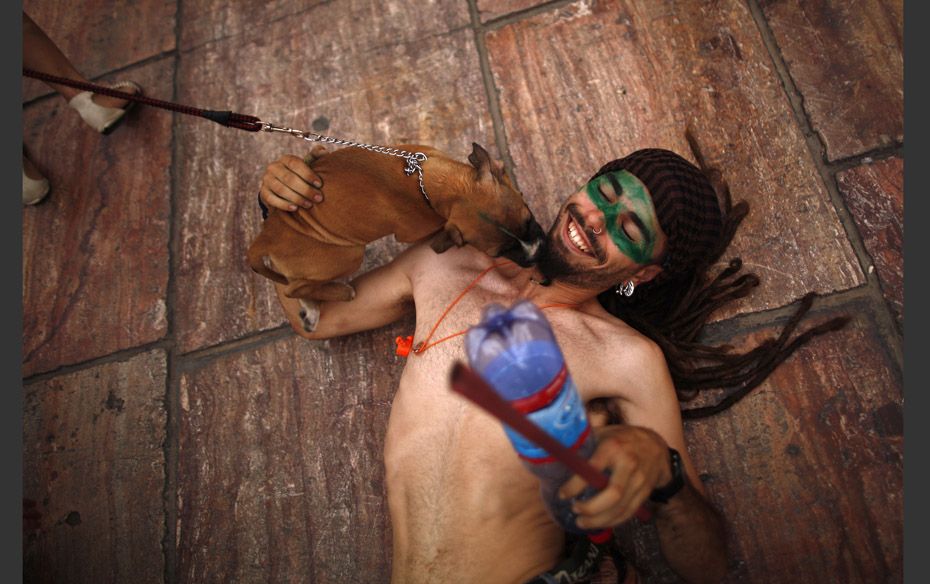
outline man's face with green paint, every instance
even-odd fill
[[[632,279],[638,284],[655,276],[661,270],[654,264],[665,250],[666,237],[658,222],[650,195],[644,184],[628,171],[622,170],[602,175],[590,181],[566,201],[549,232],[547,253],[540,265],[543,274],[551,278],[579,285],[607,288],[623,279]]]

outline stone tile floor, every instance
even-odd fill
[[[735,196],[753,207],[727,257],[739,255],[764,281],[752,296],[717,316],[710,337],[736,344],[761,339],[786,319],[792,301],[810,289],[822,293],[810,322],[844,312],[854,317],[851,326],[802,348],[751,395],[722,415],[686,424],[691,450],[712,498],[728,517],[732,561],[728,582],[898,582],[902,581],[903,471],[903,4],[901,0],[674,1],[392,0],[187,2],[94,0],[84,3],[26,0],[24,7],[87,76],[99,80],[134,79],[153,97],[256,115],[265,120],[378,143],[422,142],[465,158],[475,140],[505,161],[541,222],[549,223],[560,200],[606,160],[649,145],[689,152],[683,130],[690,128],[709,163],[723,169]],[[54,186],[48,202],[23,210],[24,493],[42,515],[23,535],[26,582],[377,582],[389,579],[391,548],[380,452],[400,364],[388,343],[413,322],[323,343],[302,341],[285,326],[269,284],[246,268],[244,252],[259,226],[254,194],[265,163],[302,147],[288,137],[242,133],[198,119],[140,107],[111,137],[97,135],[41,83],[24,79],[24,145]],[[654,531],[628,526],[617,530],[645,582],[676,582],[658,556]],[[385,240],[367,252],[365,268],[387,261],[401,246]],[[612,581],[607,564],[598,582]]]

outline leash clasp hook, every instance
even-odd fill
[[[268,122],[261,122],[261,126],[260,131],[285,133],[298,138],[311,141],[319,140],[320,136],[317,134],[313,134],[283,126],[276,126]]]

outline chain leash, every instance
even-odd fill
[[[261,122],[260,131],[284,133],[311,142],[318,142],[340,146],[355,147],[404,159],[406,163],[404,170],[405,175],[409,176],[416,172],[418,176],[419,188],[428,205],[433,208],[431,200],[425,190],[423,175],[422,163],[429,159],[423,152],[412,152],[391,147],[370,144],[327,136],[317,133],[303,131],[281,126],[276,126],[267,122]]]
[[[229,111],[208,110],[156,99],[140,94],[132,94],[97,84],[60,77],[23,67],[23,74],[50,83],[57,83],[87,91],[140,103],[167,110],[205,118],[226,126],[252,132],[260,131],[285,133],[307,141],[362,148],[370,151],[403,158],[406,162],[404,172],[408,176],[416,172],[421,193],[431,209],[435,210],[424,186],[422,164],[429,158],[422,152],[413,153],[403,150],[336,138],[274,125],[263,121],[254,116],[241,114]]]

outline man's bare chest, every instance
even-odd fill
[[[425,377],[444,381],[435,387],[439,392],[446,386],[449,373],[456,359],[467,363],[465,348],[465,336],[469,328],[479,323],[485,310],[494,303],[508,308],[525,297],[526,288],[513,285],[505,279],[490,273],[480,279],[473,273],[458,274],[442,282],[421,282],[418,289],[415,285],[416,323],[413,345],[421,350],[409,357],[407,368],[428,370]],[[568,365],[584,395],[584,389],[595,385],[602,368],[603,358],[608,358],[607,347],[603,346],[602,326],[597,319],[570,305],[555,302],[533,301],[541,308],[555,335]]]

